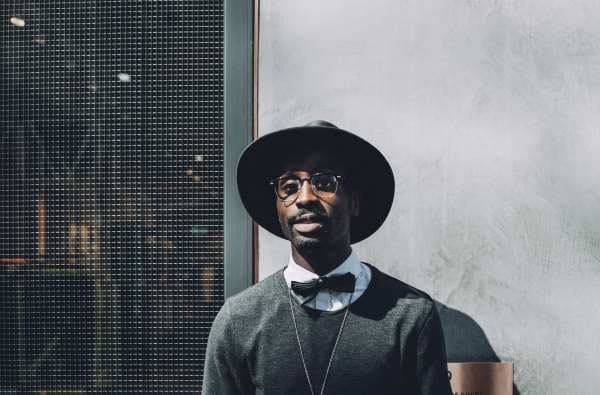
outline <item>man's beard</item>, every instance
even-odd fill
[[[305,237],[300,235],[297,235],[294,240],[293,243],[298,252],[303,253],[313,254],[319,252],[324,248],[324,244],[321,239]]]
[[[295,248],[300,254],[309,256],[320,255],[327,250],[328,245],[329,247],[328,232],[324,229],[317,237],[313,237],[302,235],[297,233],[292,235],[293,239],[291,241]]]
[[[291,242],[296,251],[305,256],[318,256],[323,254],[327,250],[330,245],[330,223],[324,208],[315,206],[311,210],[305,209],[300,210],[293,218],[288,219],[286,236]],[[322,224],[322,228],[311,234],[304,234],[295,230],[294,225],[298,219],[305,216],[310,216]]]

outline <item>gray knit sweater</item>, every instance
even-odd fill
[[[431,298],[424,293],[370,266],[373,274],[370,284],[361,297],[352,303],[325,385],[324,394],[451,394],[448,378],[444,342],[438,313]],[[282,269],[261,282],[226,300],[214,322],[208,339],[202,395],[250,394],[311,395],[301,360],[292,318],[288,291]],[[299,305],[293,297],[292,303],[307,367],[315,393],[319,395],[331,353],[345,310],[323,312]]]

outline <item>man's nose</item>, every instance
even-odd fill
[[[301,180],[301,184],[296,201],[296,203],[307,203],[311,201],[318,200],[318,198],[314,192],[311,183],[308,179]]]

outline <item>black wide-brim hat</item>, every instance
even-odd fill
[[[395,185],[393,172],[390,165],[381,152],[371,144],[355,134],[338,128],[333,124],[323,121],[315,121],[301,127],[293,127],[266,134],[254,141],[244,149],[239,159],[237,169],[237,181],[240,197],[249,215],[261,226],[278,237],[284,238],[277,215],[274,189],[268,182],[281,175],[283,165],[292,153],[295,157],[304,152],[308,153],[316,149],[336,157],[351,180],[352,188],[359,191],[360,206],[359,215],[351,218],[350,240],[352,244],[363,240],[370,236],[382,225],[390,210],[393,202]]]

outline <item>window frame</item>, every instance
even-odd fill
[[[237,190],[236,171],[238,159],[242,151],[252,140],[255,133],[255,47],[255,0],[225,0],[225,54],[224,58],[225,94],[225,112],[224,196],[224,297],[229,297],[252,285],[254,278],[255,225],[243,206]]]

